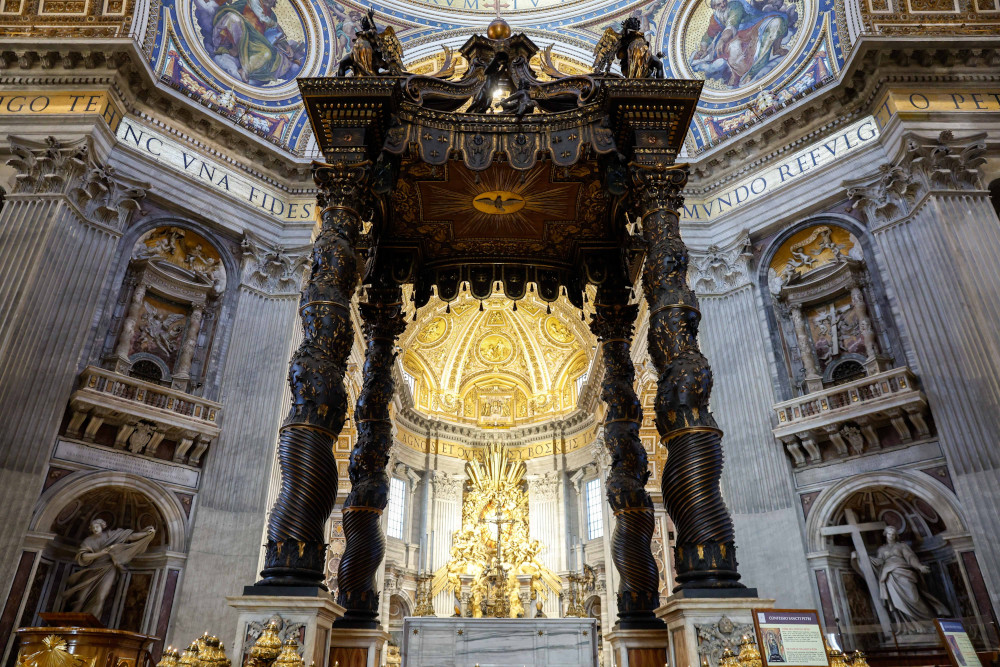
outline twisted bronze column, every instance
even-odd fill
[[[372,285],[367,288],[367,300],[360,308],[367,345],[362,387],[355,411],[358,438],[351,455],[349,475],[352,486],[343,508],[343,527],[346,545],[338,570],[338,603],[345,608],[345,616],[336,623],[342,627],[377,627],[379,596],[376,584],[376,573],[385,553],[385,537],[380,524],[381,514],[387,503],[389,481],[386,469],[392,444],[392,425],[389,408],[394,392],[392,367],[396,354],[394,349],[396,337],[405,329],[401,288],[389,278],[387,267],[376,265]]]
[[[264,567],[258,586],[307,586],[325,589],[324,574],[326,548],[324,528],[337,496],[337,469],[332,447],[345,421],[348,400],[343,380],[353,339],[350,304],[358,282],[358,257],[355,249],[362,222],[358,211],[369,176],[369,162],[349,164],[314,164],[313,177],[320,190],[318,198],[323,226],[313,248],[311,274],[299,300],[304,338],[291,360],[289,376],[293,405],[280,431],[278,454],[282,484],[270,515]]]
[[[738,589],[732,595],[745,595],[749,591],[739,582],[732,520],[721,496],[720,483],[723,461],[721,442],[722,433],[708,408],[713,379],[709,364],[698,348],[697,333],[700,316],[695,295],[687,285],[688,253],[679,231],[680,190],[687,181],[687,165],[649,166],[633,164],[634,187],[644,235],[648,245],[643,274],[643,286],[649,309],[648,350],[659,377],[655,402],[656,426],[668,455],[663,475],[662,488],[665,506],[676,528],[675,560],[678,586],[673,591],[697,595],[697,589]]]
[[[630,289],[621,280],[601,286],[598,291],[591,328],[601,344],[605,366],[601,395],[607,406],[604,428],[605,442],[612,459],[611,468],[606,480],[607,496],[616,521],[612,542],[612,560],[621,577],[617,599],[620,628],[660,628],[663,624],[653,613],[659,605],[659,572],[652,554],[651,543],[654,527],[654,513],[651,499],[644,488],[649,475],[646,451],[640,442],[639,431],[642,419],[642,408],[634,389],[635,372],[630,353],[631,342],[638,306],[628,304]]]

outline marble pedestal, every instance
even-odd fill
[[[606,635],[607,640],[611,643],[615,667],[663,667],[667,662],[669,635],[665,627],[664,629],[616,629]]]
[[[330,655],[327,667],[379,667],[382,663],[382,657],[386,643],[390,637],[389,632],[379,629],[345,628],[336,627],[332,629]]]
[[[321,592],[317,595],[305,597],[249,594],[227,598],[229,605],[238,611],[237,633],[229,655],[235,665],[244,665],[244,655],[249,651],[264,625],[274,616],[279,616],[283,623],[280,633],[282,639],[292,636],[299,642],[301,654],[306,665],[313,663],[319,666],[330,665],[331,628],[334,620],[344,615],[344,608],[334,602],[332,596],[326,592]]]
[[[743,633],[753,634],[752,608],[769,609],[774,607],[774,599],[748,598],[686,598],[680,595],[671,595],[655,614],[667,624],[670,641],[670,665],[674,667],[696,667],[701,664],[700,647],[705,655],[715,656],[713,652],[721,653],[723,642],[735,649]],[[728,635],[729,640],[717,639],[718,647],[707,641],[699,644],[699,628],[707,629],[706,635],[719,637]],[[709,664],[716,664],[711,658]],[[723,621],[724,616],[728,621]]]
[[[407,617],[404,621],[404,633],[402,649],[402,667],[542,667],[597,667],[597,618],[521,619]]]

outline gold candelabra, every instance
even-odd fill
[[[738,660],[739,667],[762,667],[762,660],[758,649],[752,636],[748,634],[744,634],[740,642]]]
[[[414,615],[420,617],[435,616],[432,600],[432,585],[433,575],[429,574],[417,575],[416,602]]]

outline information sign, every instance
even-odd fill
[[[936,628],[953,667],[981,667],[981,663],[978,658],[977,653],[961,621],[956,619],[935,619]]]
[[[828,660],[817,610],[755,609],[753,615],[758,645],[764,666],[769,667],[779,665],[783,667],[829,667]]]

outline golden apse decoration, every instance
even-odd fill
[[[512,302],[498,294],[484,301],[482,311],[478,301],[466,293],[447,307],[442,303],[422,309],[401,340],[403,369],[413,378],[414,407],[420,412],[456,423],[488,428],[506,428],[558,418],[576,409],[579,379],[591,362],[592,336],[572,309],[561,300],[549,306],[530,296],[518,302],[517,310],[512,310]]]
[[[471,461],[465,465],[470,487],[463,499],[462,528],[454,535],[450,561],[433,575],[432,596],[446,589],[454,594],[456,616],[461,613],[461,595],[464,581],[470,579],[470,616],[477,617],[515,618],[527,615],[520,593],[521,580],[527,578],[529,582],[530,599],[536,601],[536,615],[541,615],[541,605],[549,591],[558,595],[562,589],[561,580],[538,560],[544,546],[529,536],[528,499],[524,477],[526,470],[524,462],[510,460],[504,445],[493,443],[485,449],[482,461]]]

